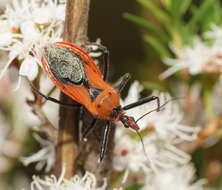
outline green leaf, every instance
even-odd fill
[[[164,24],[168,23],[170,22],[170,18],[169,15],[168,15],[156,5],[149,0],[138,0],[139,3],[145,8],[149,11],[158,19]]]
[[[145,43],[146,41],[153,49],[159,53],[161,57],[170,57],[170,54],[167,48],[162,45],[159,41],[154,38],[150,36],[145,36],[144,41],[145,39]]]
[[[215,2],[211,9],[211,11],[205,12],[204,16],[203,14],[203,18],[204,19],[200,20],[201,26],[201,32],[204,32],[209,30],[211,25],[213,24],[211,23],[213,23],[217,24],[221,22],[221,11],[222,13],[221,7],[219,2]]]
[[[190,7],[192,0],[184,0],[180,1],[180,6],[179,11],[180,15],[181,15],[185,14],[189,7]]]
[[[174,22],[175,25],[178,25],[180,20],[181,20],[180,17],[181,15],[179,14],[180,12],[179,13],[181,1],[179,0],[172,0],[171,5],[171,10],[170,8],[172,18]]]
[[[160,0],[160,1],[162,5],[165,9],[169,10],[169,9],[171,6],[171,0]]]
[[[212,10],[214,17],[214,23],[219,24],[221,22],[222,12],[222,8],[220,2],[216,1],[218,2],[215,2],[213,12]]]
[[[174,16],[178,16],[179,11],[179,7],[181,3],[181,1],[176,0],[172,0],[171,5],[171,15]]]
[[[135,184],[131,186],[125,188],[124,190],[139,190],[145,185],[141,184]]]
[[[182,39],[183,44],[190,45],[191,45],[193,40],[193,36],[191,32],[189,31],[188,31],[187,27],[183,26],[182,26],[179,28]]]
[[[170,40],[168,35],[165,34],[167,33],[162,32],[160,29],[149,23],[148,22],[147,20],[141,17],[128,13],[124,13],[124,18],[125,18],[139,26],[144,29],[151,33],[153,35],[160,39],[166,43],[170,42],[168,41]]]
[[[197,23],[205,18],[202,17],[205,15],[207,15],[207,13],[212,11],[212,9],[211,9],[213,4],[215,3],[215,0],[205,0],[201,5],[201,6],[193,11],[193,15],[187,26],[190,29],[192,29],[196,24]]]

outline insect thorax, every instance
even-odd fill
[[[80,56],[67,48],[55,46],[50,46],[45,48],[45,56],[50,69],[54,76],[59,80],[64,83],[68,83],[81,84],[86,78],[83,65],[84,63],[82,59],[80,59]]]

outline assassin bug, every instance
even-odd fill
[[[43,69],[47,76],[51,79],[55,86],[78,103],[80,105],[71,105],[72,106],[78,106],[83,105],[95,118],[82,137],[86,137],[96,124],[97,119],[103,119],[105,122],[103,139],[101,144],[100,161],[103,159],[106,150],[111,123],[117,121],[121,121],[126,128],[131,128],[138,132],[139,128],[134,118],[126,115],[125,111],[154,100],[157,100],[157,112],[160,107],[159,98],[155,96],[146,97],[138,101],[123,107],[120,104],[120,93],[130,78],[129,73],[122,76],[115,87],[111,87],[106,81],[107,76],[108,52],[105,48],[100,48],[103,50],[104,62],[105,67],[103,74],[90,56],[82,49],[73,44],[66,42],[56,42],[56,43],[46,46],[43,51],[41,61]],[[70,106],[70,104],[63,103],[51,97],[47,97],[36,89],[35,91],[45,98],[61,105]]]

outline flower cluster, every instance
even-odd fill
[[[178,48],[172,45],[171,49],[175,55],[176,59],[168,58],[164,58],[164,63],[171,67],[159,76],[159,77],[163,79],[168,77],[176,72],[180,70],[186,69],[190,75],[194,75],[202,73],[220,73],[222,69],[222,52],[221,48],[222,42],[221,38],[222,34],[222,28],[218,26],[212,24],[211,31],[207,32],[204,36],[206,40],[203,40],[199,38],[194,39],[193,45],[191,46],[183,46],[182,48]],[[213,41],[210,43],[206,43],[207,39]]]
[[[104,183],[101,187],[96,187],[96,178],[92,173],[86,172],[84,176],[82,177],[81,177],[77,175],[68,180],[64,178],[65,171],[63,167],[63,170],[58,180],[56,178],[54,175],[50,176],[47,176],[44,180],[38,177],[34,176],[33,175],[33,180],[31,184],[31,190],[41,190],[45,189],[54,190],[74,190],[72,189],[81,190],[105,190],[107,186],[106,181],[106,179]]]
[[[125,171],[124,182],[129,174],[132,175],[139,172],[143,172],[145,176],[149,175],[152,170],[158,173],[159,170],[173,168],[179,165],[187,164],[191,156],[181,150],[176,146],[185,141],[191,141],[195,139],[199,129],[198,127],[187,126],[180,123],[182,119],[182,115],[177,105],[172,100],[167,103],[165,97],[170,101],[170,96],[161,94],[160,96],[160,104],[164,105],[159,112],[153,112],[139,120],[138,123],[141,128],[140,132],[143,138],[143,143],[137,138],[136,134],[129,130],[125,129],[121,126],[117,127],[115,137],[114,161],[113,165],[116,171]],[[134,116],[136,120],[138,118],[149,110],[156,110],[157,106],[156,102],[151,102],[151,103],[140,106],[130,111],[126,114]],[[128,104],[137,101],[139,97],[139,94],[142,88],[138,82],[134,82],[129,91],[127,98],[125,99],[124,104]]]
[[[31,80],[35,79],[38,73],[38,60],[40,53],[42,47],[49,43],[60,41],[64,22],[65,5],[53,0],[46,1],[30,0],[24,0],[20,2],[19,0],[14,0],[11,5],[8,5],[4,13],[0,18],[0,33],[1,39],[0,46],[0,50],[7,51],[8,53],[8,60],[4,67],[0,73],[0,79],[4,75],[10,65],[16,60],[20,66],[19,75],[26,76]],[[20,79],[19,82],[20,85]]]
[[[185,165],[185,166],[173,168],[172,169],[164,170],[150,177],[147,176],[145,182],[146,180],[145,186],[141,189],[144,190],[163,190],[167,189],[172,190],[203,190],[203,184],[206,184],[205,180],[199,180],[194,183],[193,181],[194,179],[194,175],[195,171],[192,165]]]
[[[55,146],[51,141],[43,139],[40,136],[36,135],[35,134],[35,139],[40,143],[42,148],[36,153],[30,156],[26,157],[22,157],[21,160],[25,166],[30,165],[28,164],[37,162],[36,169],[39,170],[40,170],[46,165],[45,171],[48,172],[51,170],[55,161]]]

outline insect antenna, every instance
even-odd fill
[[[157,173],[157,168],[153,165],[152,161],[148,155],[146,151],[144,142],[142,137],[139,131],[137,130],[135,130],[135,131],[139,138],[142,144],[143,151],[146,158],[149,162],[150,164],[151,169],[156,173]]]
[[[153,112],[156,111],[161,111],[161,108],[164,108],[164,106],[173,101],[180,99],[184,99],[184,97],[175,97],[177,98],[173,98],[167,101],[161,105],[159,107],[152,110],[146,113],[140,117],[136,120],[136,123],[147,115],[148,115]]]
[[[144,142],[142,137],[139,131],[137,130],[135,130],[135,131],[139,138],[142,144],[143,151],[146,158],[149,161],[151,169],[156,173],[158,172],[156,167],[153,163],[151,158],[148,155],[146,151]],[[162,107],[163,109],[164,107],[164,106],[170,102],[180,99],[182,99],[185,97],[176,97],[178,98],[174,98],[167,101],[161,105],[159,107],[152,110],[146,113],[140,117],[136,120],[136,123],[147,115],[155,111],[160,111]]]

